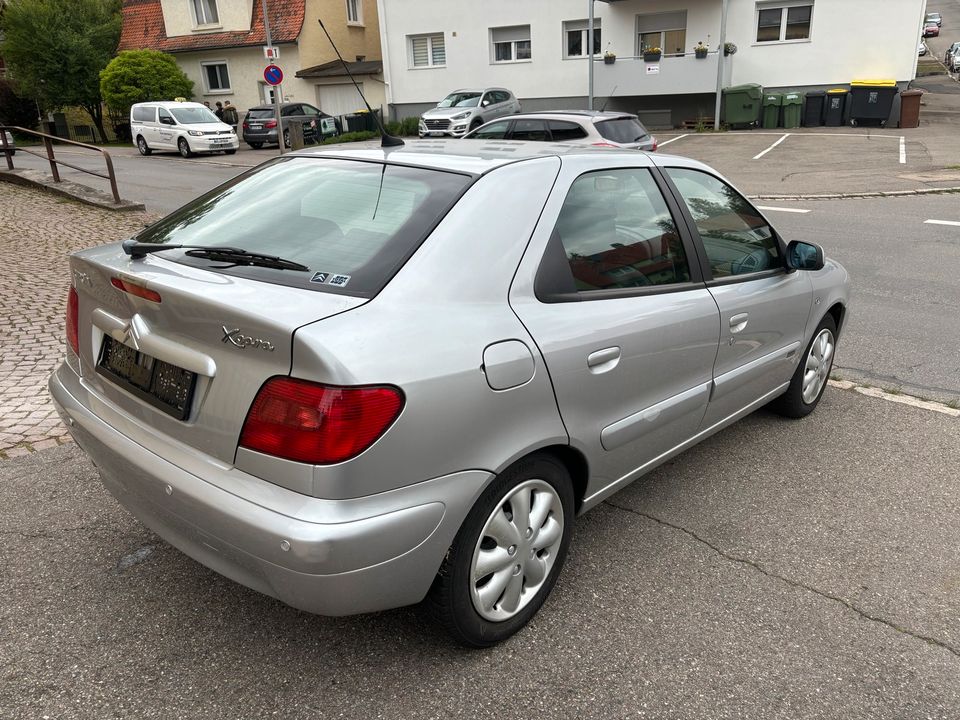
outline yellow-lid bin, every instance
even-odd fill
[[[858,80],[851,81],[851,86],[870,86],[877,87],[875,86],[886,87],[894,86],[897,84],[895,80],[889,79],[862,79]]]

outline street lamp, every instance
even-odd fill
[[[587,0],[588,4],[588,22],[587,45],[588,71],[588,110],[593,110],[594,104],[594,60],[593,56],[594,38],[594,0]]]

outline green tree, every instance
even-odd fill
[[[111,113],[127,115],[132,104],[139,102],[161,100],[172,100],[177,97],[192,97],[193,84],[178,66],[171,55],[157,51],[144,49],[120,52],[100,73],[100,88],[102,96]]]
[[[31,130],[38,122],[38,109],[33,99],[20,96],[10,81],[0,78],[0,124],[24,127]]]
[[[6,4],[1,20],[4,37],[0,50],[21,95],[37,98],[42,107],[80,106],[89,114],[101,137],[105,138],[99,74],[114,55],[119,41],[121,27],[120,0],[18,0]]]

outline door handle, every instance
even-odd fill
[[[741,313],[731,317],[729,321],[730,328],[730,332],[734,334],[738,333],[745,329],[748,323],[748,313]]]
[[[621,355],[621,349],[617,345],[590,353],[587,358],[587,363],[588,367],[592,373],[601,373],[614,369],[618,363]]]

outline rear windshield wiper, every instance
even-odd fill
[[[253,265],[278,269],[286,269],[298,271],[308,271],[309,267],[296,262],[276,256],[248,251],[241,248],[226,246],[203,246],[179,244],[149,243],[141,243],[131,239],[123,242],[122,247],[125,253],[135,258],[142,257],[149,253],[174,249],[185,249],[187,255],[226,262],[232,265]]]

